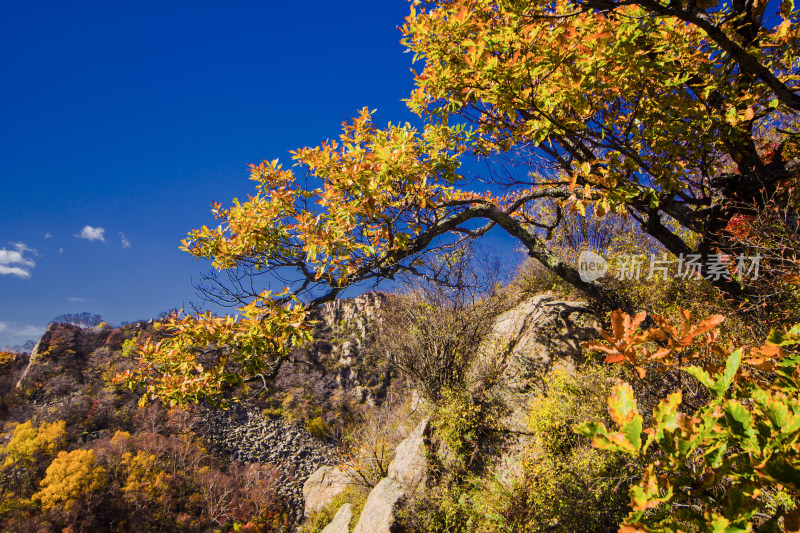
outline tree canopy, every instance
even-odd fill
[[[145,384],[148,395],[177,403],[219,393],[225,386],[257,375],[274,376],[295,344],[308,338],[307,311],[357,283],[387,279],[401,273],[435,276],[428,257],[480,237],[497,226],[519,240],[531,256],[609,310],[633,311],[627,299],[597,281],[583,281],[577,270],[550,250],[546,239],[567,214],[626,214],[673,255],[737,254],[739,245],[724,231],[736,216],[749,213],[798,173],[798,15],[791,0],[719,3],[714,0],[558,0],[554,2],[465,0],[415,1],[400,31],[419,68],[407,106],[421,118],[421,127],[393,124],[378,128],[367,108],[343,125],[340,137],[290,152],[295,166],[286,169],[276,160],[250,165],[256,193],[227,207],[213,203],[212,213],[220,225],[193,230],[182,248],[225,274],[210,291],[216,298],[239,308],[239,317],[214,317],[210,313],[173,318],[165,323],[165,338],[143,343],[139,368],[126,376],[130,383]],[[494,178],[504,186],[502,194],[477,192],[460,164],[471,155],[486,158]],[[736,279],[708,279],[730,298],[746,298],[747,288]],[[263,290],[259,280],[286,280],[286,291]]]

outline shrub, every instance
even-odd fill
[[[480,396],[474,396],[467,391],[450,389],[442,391],[442,401],[436,406],[432,420],[436,436],[443,447],[439,459],[445,460],[445,466],[449,469],[464,472],[481,470],[491,451],[499,441],[499,421],[500,407],[494,400]]]
[[[13,435],[5,447],[4,452],[6,457],[3,466],[9,466],[15,463],[27,464],[33,461],[34,456],[39,453],[53,455],[58,448],[64,444],[66,435],[65,422],[61,420],[54,423],[44,422],[37,427],[30,421],[19,424],[15,427]]]
[[[592,438],[595,446],[601,449],[625,453],[648,462],[638,481],[630,489],[632,509],[622,526],[630,531],[677,531],[689,528],[701,532],[734,531],[780,531],[797,531],[800,526],[800,456],[797,452],[797,443],[800,438],[800,405],[797,400],[800,389],[800,356],[795,349],[800,343],[800,324],[785,333],[772,333],[765,344],[759,348],[731,350],[723,367],[684,366],[680,369],[697,380],[712,393],[714,399],[691,414],[682,413],[682,390],[671,393],[655,407],[651,425],[642,435],[643,421],[628,383],[618,382],[608,400],[608,412],[617,428],[609,431],[604,423],[588,422],[575,427],[577,432]]]
[[[348,427],[343,439],[346,460],[340,466],[349,476],[353,484],[371,488],[388,475],[388,467],[394,456],[394,450],[406,436],[410,420],[407,405],[386,401],[382,407],[365,410],[359,422]]]
[[[321,416],[316,416],[318,417],[311,418],[306,421],[306,429],[311,435],[319,439],[327,439],[331,434],[331,429]]]
[[[415,495],[403,511],[403,527],[409,531],[488,532],[573,531],[597,532],[613,530],[628,510],[627,481],[638,467],[622,454],[594,449],[589,439],[575,434],[571,429],[575,423],[604,415],[606,396],[619,369],[588,363],[574,372],[556,367],[548,375],[546,386],[532,401],[527,421],[528,431],[520,441],[522,453],[515,459],[509,455],[504,462],[492,462],[492,447],[504,431],[499,424],[496,408],[466,394],[449,391],[436,411],[434,436],[441,442],[436,458],[446,467],[434,484]]]
[[[352,516],[349,526],[349,530],[352,530],[358,522],[362,510],[369,494],[369,490],[362,486],[352,485],[348,485],[348,487],[334,498],[326,505],[322,508],[312,513],[302,526],[298,529],[297,533],[320,533],[332,520],[343,504],[350,503]]]
[[[525,450],[522,476],[507,501],[508,508],[500,515],[511,517],[521,531],[605,531],[618,523],[627,509],[626,480],[633,470],[621,454],[594,449],[589,440],[574,433],[571,428],[577,422],[601,418],[605,413],[605,403],[614,369],[590,363],[574,372],[559,368],[549,372],[545,390],[535,398],[530,407],[528,425],[532,438]]]
[[[392,364],[400,370],[431,404],[440,401],[443,389],[466,388],[470,369],[477,353],[480,343],[490,330],[493,317],[502,310],[490,299],[474,301],[465,294],[449,294],[441,288],[424,293],[418,292],[399,299],[389,312],[378,340],[378,350],[388,355]]]
[[[45,465],[49,464],[49,460],[66,442],[66,423],[61,420],[54,423],[44,422],[37,427],[30,421],[15,425],[13,434],[3,450],[4,459],[1,467],[5,473],[10,474],[10,480],[22,493],[29,494],[35,485],[35,481],[41,476]]]
[[[266,419],[275,419],[283,417],[283,408],[276,406],[274,407],[265,407],[261,412],[262,416]]]
[[[414,495],[401,510],[400,517],[403,531],[410,533],[444,532],[451,533],[472,533],[479,530],[482,518],[473,506],[473,497],[478,497],[479,492],[467,483],[461,482],[446,486],[429,487]]]
[[[96,456],[94,450],[75,450],[70,452],[61,451],[47,469],[45,478],[41,482],[41,490],[34,494],[32,499],[41,502],[42,507],[46,510],[62,505],[66,510],[70,510],[77,501],[87,497],[93,492],[101,489],[105,483],[105,469],[95,466]]]

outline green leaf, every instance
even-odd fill
[[[581,424],[574,425],[572,429],[577,434],[591,438],[593,438],[599,432],[606,433],[606,429],[604,425],[605,424],[593,422],[585,422]]]
[[[767,339],[768,342],[779,346],[786,346],[800,343],[800,324],[797,324],[788,331],[784,332],[785,331],[772,330]]]
[[[740,443],[745,452],[755,455],[761,452],[756,436],[751,414],[742,404],[734,400],[726,402],[723,409],[726,415],[726,419],[734,435]]]
[[[766,410],[769,417],[774,427],[784,429],[789,425],[791,418],[788,408],[784,403],[776,400],[772,400],[767,403]]]
[[[630,444],[631,448],[637,453],[641,447],[641,436],[643,419],[639,413],[636,404],[632,387],[627,382],[619,382],[612,390],[612,395],[608,398],[609,412],[611,418],[619,425],[621,434],[626,442]]]
[[[690,366],[682,368],[683,371],[696,379],[710,390],[716,390],[716,383],[706,371],[696,366]]]
[[[653,419],[657,427],[661,430],[665,430],[674,431],[678,426],[677,417],[678,413],[677,408],[682,401],[682,395],[681,390],[668,395],[666,399],[662,400],[654,409],[654,414]]]
[[[728,358],[722,380],[717,381],[716,386],[716,391],[718,396],[722,396],[732,384],[741,362],[742,350],[741,348],[734,351]]]
[[[682,395],[680,391],[671,394],[654,407],[653,412],[653,428],[655,432],[653,437],[661,446],[670,451],[674,450],[674,443],[672,439],[668,438],[678,427],[678,407],[682,401]]]

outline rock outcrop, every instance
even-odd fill
[[[330,524],[329,524],[323,529],[321,533],[349,533],[350,530],[349,525],[352,518],[351,504],[347,503],[340,507]]]
[[[481,347],[482,357],[473,372],[485,374],[498,373],[496,392],[512,413],[505,421],[510,430],[525,431],[524,420],[531,397],[542,388],[546,374],[555,367],[561,366],[573,370],[585,360],[580,344],[597,337],[597,321],[592,311],[585,302],[560,300],[548,293],[528,299],[498,317],[489,336]]]
[[[110,351],[119,350],[125,341],[152,327],[152,321],[148,322],[139,322],[116,328],[105,326],[92,328],[54,322],[50,324],[31,352],[28,364],[18,382],[16,387],[27,388],[38,382],[43,382],[56,376],[73,378],[80,382],[84,382],[83,375],[88,371],[97,371],[91,365],[90,357],[98,348],[105,348]]]
[[[32,350],[28,364],[20,378],[17,387],[24,388],[45,380],[57,374],[65,372],[79,376],[85,361],[89,353],[102,343],[109,334],[110,330],[98,332],[67,324],[51,323],[41,338],[36,344]]]
[[[398,445],[393,459],[388,468],[388,477],[392,478],[400,483],[406,491],[412,491],[424,483],[427,477],[428,464],[426,440],[430,433],[430,419],[424,418],[407,438]]]
[[[585,302],[559,300],[548,293],[532,297],[499,316],[496,320],[489,338],[484,344],[485,354],[490,357],[500,357],[503,370],[503,382],[518,392],[528,392],[554,364],[561,363],[573,367],[583,361],[581,343],[597,337],[597,322],[592,311]]]
[[[348,329],[362,339],[367,338],[372,332],[370,331],[372,323],[380,317],[381,310],[389,298],[387,294],[379,292],[370,292],[348,299],[337,299],[325,304],[318,310],[314,312],[317,319],[321,321],[321,325],[325,328],[332,329],[339,327]]]
[[[346,473],[338,468],[329,466],[323,466],[318,469],[305,481],[302,491],[305,502],[305,509],[304,513],[306,518],[312,513],[324,507],[332,500],[346,489],[352,483]]]
[[[394,533],[398,528],[397,511],[405,496],[405,492],[401,484],[390,477],[386,477],[377,484],[370,492],[353,533]]]
[[[331,397],[344,398],[354,404],[377,405],[384,399],[396,372],[381,358],[371,351],[372,343],[386,309],[392,302],[391,296],[383,293],[371,292],[354,298],[329,302],[311,312],[311,320],[315,322],[314,341],[297,350],[293,358],[308,364],[302,365],[285,365],[274,384],[278,389],[286,391],[303,389],[310,390],[314,402],[327,415],[335,416],[327,399]]]

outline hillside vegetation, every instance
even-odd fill
[[[324,306],[315,317],[314,340],[294,352],[294,361],[275,378],[235,386],[222,403],[166,409],[157,402],[138,405],[139,394],[120,388],[112,378],[135,364],[134,339],[159,335],[155,322],[116,327],[52,324],[31,355],[6,354],[2,368],[4,433],[0,519],[4,530],[145,531],[321,531],[345,503],[352,507],[351,530],[370,507],[366,498],[384,480],[399,476],[391,470],[398,446],[419,421],[426,421],[424,472],[411,488],[406,484],[391,513],[391,528],[408,531],[615,531],[621,523],[658,525],[666,530],[705,531],[716,521],[784,531],[798,506],[794,483],[797,394],[792,349],[797,333],[773,334],[770,343],[732,351],[760,332],[747,327],[748,312],[734,310],[700,279],[662,284],[628,281],[618,286],[644,309],[676,309],[670,319],[654,315],[655,325],[642,330],[643,316],[604,315],[589,301],[576,300],[576,291],[531,263],[523,263],[511,283],[488,290],[456,290],[420,284],[396,295],[372,294]],[[320,467],[342,471],[342,490],[311,505],[300,488]],[[615,235],[609,247],[624,246],[631,235]],[[476,264],[466,258],[460,269]]]
[[[175,312],[155,322],[114,329],[101,325],[53,325],[29,357],[4,353],[1,360],[4,427],[1,521],[11,530],[210,531],[399,532],[800,532],[800,196],[800,13],[791,0],[752,2],[625,0],[413,0],[400,32],[417,68],[408,104],[418,123],[378,125],[367,107],[345,122],[338,137],[292,151],[290,168],[273,159],[250,165],[256,190],[243,201],[212,205],[213,224],[190,231],[181,248],[213,266],[198,288],[204,299],[235,309],[232,315]],[[529,256],[508,284],[481,252],[479,242],[502,232]],[[401,288],[396,293],[341,297],[387,281]]]

